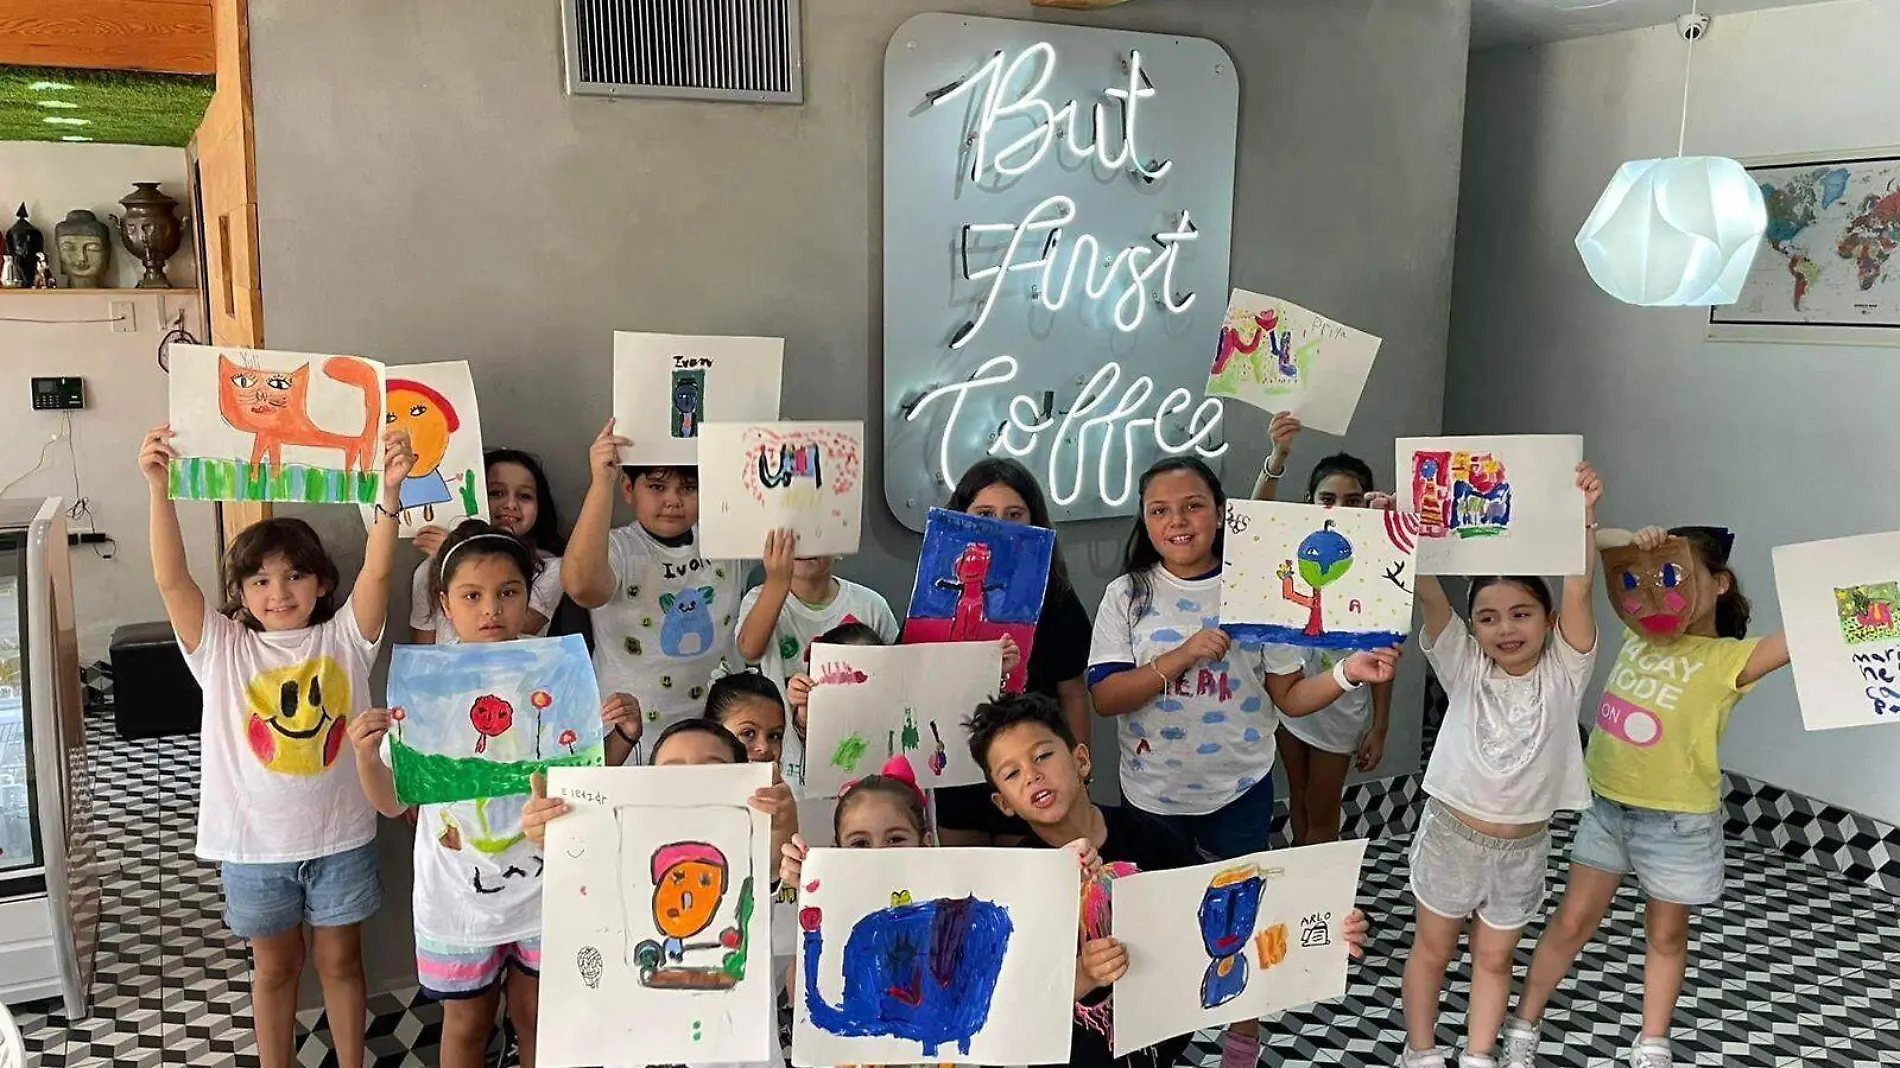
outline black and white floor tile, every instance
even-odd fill
[[[1678,1063],[1697,1066],[1873,1066],[1900,1062],[1900,915],[1894,907],[1891,857],[1900,858],[1894,830],[1740,778],[1730,778],[1729,895],[1694,921],[1691,968],[1675,1021]],[[248,963],[243,947],[222,927],[217,872],[190,852],[198,762],[194,738],[122,743],[101,721],[92,733],[101,922],[92,1015],[68,1022],[53,1002],[14,1007],[33,1062],[47,1068],[178,1065],[236,1067],[257,1064],[248,1009]],[[1374,922],[1367,960],[1356,968],[1345,999],[1285,1014],[1263,1027],[1265,1064],[1291,1066],[1394,1064],[1403,1043],[1400,976],[1413,925],[1403,851],[1419,798],[1416,778],[1355,786],[1345,805],[1347,832],[1370,836],[1362,899]],[[1640,1023],[1642,954],[1640,898],[1625,887],[1603,929],[1556,998],[1546,1020],[1543,1064],[1595,1068],[1619,1063]],[[375,1068],[419,1068],[437,1063],[440,1009],[410,989],[372,996],[368,1048]],[[1469,994],[1468,972],[1457,970],[1447,983],[1438,1032],[1441,1044],[1458,1047]],[[297,1061],[308,1068],[334,1064],[320,1012],[302,1018]],[[1191,1046],[1189,1064],[1210,1068],[1220,1057],[1211,1033]],[[1549,876],[1553,906],[1563,887],[1562,863]],[[1567,850],[1569,824],[1557,828],[1558,856]],[[1533,929],[1518,953],[1520,969],[1528,965]]]

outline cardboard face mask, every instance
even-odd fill
[[[1671,536],[1655,551],[1646,551],[1632,545],[1605,549],[1600,552],[1609,596],[1619,618],[1635,630],[1653,638],[1667,639],[1682,635],[1692,621],[1699,601],[1701,579],[1690,544],[1682,538]]]

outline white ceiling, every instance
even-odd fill
[[[1691,10],[1689,0],[1498,0],[1473,0],[1472,48],[1481,48],[1502,44],[1549,41],[1668,24]],[[1699,0],[1700,11],[1718,18],[1725,14],[1822,2],[1827,0]]]

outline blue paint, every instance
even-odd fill
[[[1227,715],[1224,711],[1216,710],[1211,710],[1203,714],[1202,721],[1205,724],[1215,724],[1224,723],[1227,719]]]
[[[1220,620],[1217,614],[1213,616],[1206,616],[1201,619],[1201,625],[1203,629],[1213,629],[1219,627]]]
[[[580,635],[553,638],[528,638],[496,643],[396,646],[392,653],[386,694],[389,706],[405,712],[391,734],[417,752],[506,763],[563,758],[598,741],[604,731],[599,717],[600,698],[591,661]],[[471,721],[471,709],[477,697],[493,696],[507,702],[513,710],[512,727],[486,741],[480,755],[473,750],[478,734]],[[546,709],[536,706],[536,693],[546,694]],[[575,739],[571,747],[559,740],[570,731]]]
[[[1163,739],[1174,741],[1185,739],[1187,732],[1185,728],[1177,725],[1171,725],[1161,729],[1160,734]]]
[[[1237,787],[1240,792],[1244,793],[1250,790],[1259,783],[1258,778],[1251,776],[1242,776],[1237,781]]]
[[[1164,628],[1156,630],[1149,635],[1150,641],[1176,643],[1186,640],[1185,636],[1178,630],[1173,628]]]
[[[1246,697],[1240,705],[1240,710],[1245,713],[1256,713],[1262,710],[1264,703],[1262,698],[1257,695]]]
[[[1147,732],[1138,719],[1131,717],[1126,720],[1127,730],[1130,736],[1139,739],[1147,736]]]
[[[1201,755],[1213,755],[1221,752],[1222,746],[1217,743],[1210,742],[1203,743],[1197,747],[1196,752]]]
[[[1165,766],[1172,769],[1179,769],[1184,767],[1184,762],[1175,758],[1171,758],[1164,762]]]
[[[1137,757],[1131,759],[1130,766],[1131,770],[1138,772],[1145,770],[1146,765],[1144,761]]]
[[[973,1037],[985,1026],[1013,927],[1006,908],[985,900],[944,898],[881,910],[863,917],[852,927],[843,955],[844,998],[837,1007],[824,1002],[818,990],[823,945],[818,908],[802,910],[806,1011],[811,1023],[831,1034],[846,1037],[895,1037],[921,1042],[925,1058],[934,1058],[942,1045],[954,1043],[967,1057]]]
[[[1177,601],[1176,606],[1177,610],[1184,612],[1197,612],[1201,609],[1198,602],[1194,600],[1184,598]]]
[[[1260,741],[1262,736],[1260,731],[1256,728],[1250,727],[1243,732],[1243,739],[1249,743],[1256,743]]]
[[[713,586],[684,587],[676,593],[661,594],[660,605],[664,614],[660,636],[660,648],[668,657],[696,657],[710,650],[715,639],[715,628],[711,607],[715,594]]]
[[[1204,948],[1211,960],[1201,986],[1201,1002],[1204,1008],[1213,1008],[1231,1001],[1245,990],[1248,981],[1247,942],[1254,930],[1265,885],[1264,877],[1257,868],[1250,866],[1225,869],[1215,875],[1205,891],[1198,915]]]
[[[1316,636],[1306,634],[1303,628],[1276,624],[1252,623],[1228,623],[1220,626],[1238,644],[1249,648],[1270,643],[1309,648],[1358,651],[1380,649],[1402,645],[1407,637],[1403,632],[1348,632],[1330,631]]]
[[[1179,712],[1185,707],[1182,701],[1172,698],[1158,698],[1155,702],[1155,707],[1158,711],[1169,712]]]
[[[955,618],[962,591],[956,580],[957,564],[967,546],[984,545],[989,551],[988,573],[984,581],[984,618],[992,623],[1034,625],[1040,616],[1054,552],[1055,534],[1051,530],[935,508],[929,512],[908,617],[949,620]]]

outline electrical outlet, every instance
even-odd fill
[[[123,333],[136,332],[137,328],[134,303],[130,301],[112,301],[109,306],[110,330],[115,333]]]

